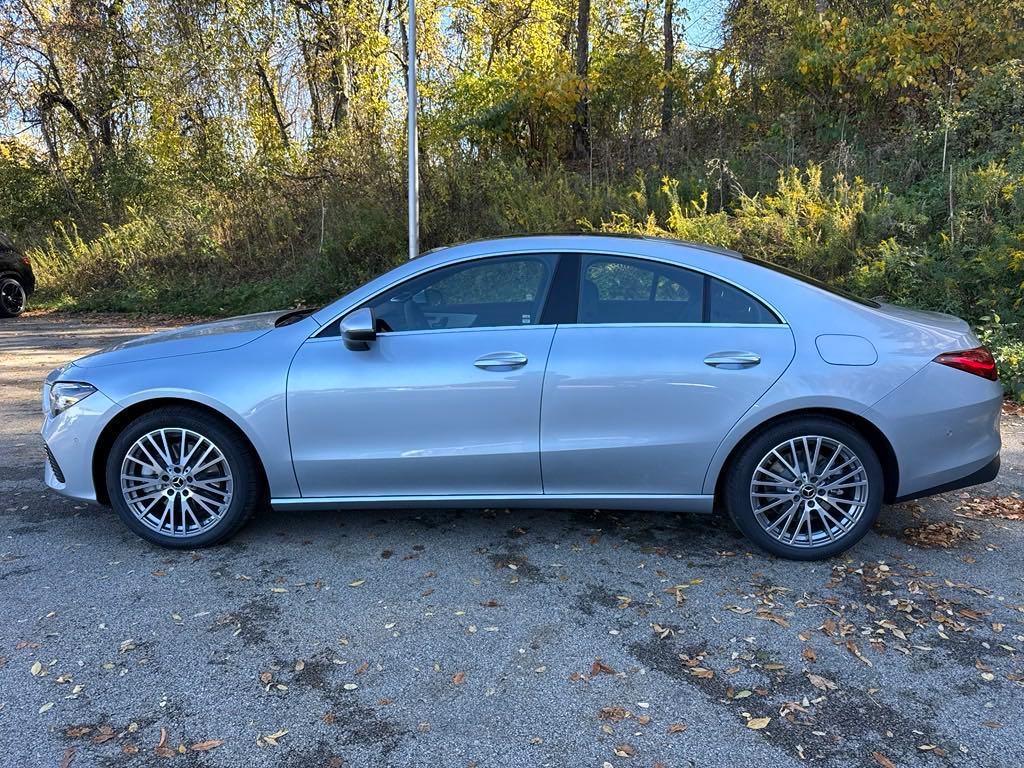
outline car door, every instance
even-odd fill
[[[531,254],[488,258],[444,266],[403,282],[362,304],[375,312],[378,334],[365,351],[348,350],[339,337],[338,320],[301,345],[290,368],[287,397],[290,439],[296,476],[303,497],[334,497],[472,495],[526,495],[542,493],[539,459],[539,414],[544,369],[555,326],[539,322],[558,258],[553,255]]]
[[[544,389],[541,422],[541,451],[545,492],[552,494],[701,494],[706,470],[718,445],[736,421],[777,380],[794,356],[794,340],[788,327],[762,302],[728,282],[668,263],[606,255],[582,255],[577,323],[559,325],[550,352]]]

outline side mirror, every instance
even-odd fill
[[[363,308],[353,311],[341,319],[340,329],[342,338],[347,349],[355,351],[367,351],[370,347],[370,342],[376,340],[375,320],[371,308]]]

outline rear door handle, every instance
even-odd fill
[[[706,357],[703,362],[707,365],[713,367],[727,369],[738,369],[749,368],[758,365],[761,361],[760,356],[754,353],[746,352],[727,351],[723,352],[714,353]]]
[[[480,357],[473,363],[477,367],[486,370],[508,370],[521,367],[528,362],[527,356],[521,353],[515,352],[493,352]]]

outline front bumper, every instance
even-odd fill
[[[48,378],[43,395],[44,417],[41,432],[48,455],[44,471],[44,478],[46,485],[64,495],[77,499],[96,502],[97,497],[92,468],[94,450],[102,430],[120,409],[119,405],[98,390],[56,416],[50,416],[48,390],[52,379]]]

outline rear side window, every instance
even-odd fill
[[[695,272],[670,265],[628,258],[597,256],[585,256],[583,260],[579,310],[579,323],[695,323],[703,321],[703,276]]]
[[[636,258],[591,255],[583,257],[579,294],[578,322],[582,324],[613,323],[644,324],[683,323],[778,324],[780,320],[763,303],[744,291],[723,281],[686,268]]]
[[[709,277],[708,301],[709,305],[708,321],[714,323],[757,324],[777,324],[779,319],[761,302],[745,292],[716,278]]]

